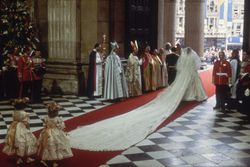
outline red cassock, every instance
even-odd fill
[[[229,62],[225,60],[218,60],[220,61],[216,61],[214,65],[213,72],[214,84],[217,85],[228,85],[229,83],[229,77],[230,79],[232,75],[231,66]]]
[[[18,67],[17,69],[18,73],[18,77],[21,78],[20,82],[28,81],[32,81],[33,79],[32,73],[33,63],[30,57],[26,55],[23,55],[19,58],[18,63]]]

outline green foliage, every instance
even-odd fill
[[[6,55],[12,51],[15,47],[19,48],[19,53],[23,51],[24,47],[28,46],[29,45],[35,49],[39,46],[39,41],[37,37],[37,33],[38,33],[34,26],[32,24],[30,18],[30,14],[27,2],[26,0],[0,0],[0,54],[2,61]]]

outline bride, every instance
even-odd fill
[[[186,48],[181,51],[183,52],[182,55],[183,55],[178,63],[179,64],[177,67],[177,73],[179,73],[183,70],[191,70],[188,72],[192,73],[190,80],[191,80],[189,86],[188,86],[184,96],[183,99],[183,101],[191,101],[195,100],[198,101],[202,101],[207,99],[207,96],[204,90],[201,80],[199,76],[198,71],[199,70],[201,65],[201,61],[200,58],[196,52],[189,47]],[[186,65],[190,66],[190,68],[186,67],[182,67]]]
[[[139,142],[145,138],[151,133],[167,118],[174,112],[182,100],[188,101],[193,100],[202,101],[208,98],[207,97],[197,71],[200,63],[199,56],[189,47],[183,49],[177,63],[177,75],[175,81],[168,88],[164,90],[152,101],[142,106],[127,113],[92,124],[91,125],[83,126],[69,132],[71,145],[74,148],[85,150],[98,151],[106,151],[123,150]]]

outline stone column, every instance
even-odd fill
[[[39,48],[41,51],[43,56],[47,58],[48,56],[48,4],[47,0],[41,0],[37,1],[34,1],[34,18],[35,24],[38,28],[39,32],[40,48]]]
[[[82,61],[84,64],[88,64],[89,62],[89,54],[90,52],[93,48],[95,44],[95,43],[99,42],[100,43],[102,41],[98,41],[97,30],[98,32],[98,26],[97,22],[98,16],[98,0],[81,0],[81,19],[80,23],[81,29],[81,55]]]
[[[244,26],[243,41],[243,51],[246,51],[250,53],[250,31],[249,33],[250,25],[250,1],[248,0],[243,1],[245,2],[244,13]]]
[[[98,0],[98,10],[97,8],[98,14],[98,33],[96,34],[98,34],[97,38],[98,36],[98,41],[101,42],[102,42],[103,38],[104,33],[105,34],[107,38],[106,39],[108,44],[109,42],[109,18],[110,12],[109,14],[110,1],[108,0]],[[108,49],[109,44],[107,47],[107,52],[109,52]]]
[[[55,93],[60,93],[60,89],[65,93],[70,93],[79,94],[79,73],[81,72],[80,63],[80,39],[79,18],[80,20],[79,0],[49,0],[48,3],[48,50],[47,73],[45,76],[44,83],[44,87],[51,91]],[[55,83],[56,80],[57,86]],[[54,83],[52,87],[53,81]]]
[[[158,3],[158,35],[157,39],[158,37],[157,46],[158,48],[162,48],[164,45],[164,41],[165,43],[164,38],[164,0],[159,0]]]
[[[89,62],[89,54],[93,48],[95,44],[95,43],[99,42],[100,44],[101,40],[98,40],[98,27],[99,29],[98,22],[98,10],[99,0],[79,0],[81,1],[80,6],[81,10],[80,14],[81,18],[80,21],[80,28],[81,34],[80,32],[81,50],[80,48],[81,54],[81,61],[83,64],[82,68],[83,74],[81,75],[82,83],[82,88],[81,90],[85,96],[86,94],[87,81]]]
[[[118,43],[119,47],[119,56],[124,57],[125,57],[125,48],[124,50],[125,42],[125,33],[124,35],[125,29],[125,6],[126,0],[111,0],[109,3],[109,37],[108,37],[111,41],[115,40]]]
[[[204,48],[204,6],[205,0],[186,0],[185,7],[186,5],[185,14],[185,44],[186,48],[188,46],[195,50],[198,54],[199,56],[203,56]]]
[[[175,45],[176,24],[176,11],[177,13],[176,6],[176,0],[164,0],[164,33],[163,43],[169,42],[173,45]],[[160,3],[161,0],[158,2]]]

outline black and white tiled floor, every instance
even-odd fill
[[[63,108],[59,113],[59,117],[60,116],[65,120],[67,120],[77,116],[82,115],[95,110],[106,106],[111,104],[111,103],[104,100],[105,99],[99,98],[93,99],[93,100],[86,97],[80,97],[72,95],[67,95],[63,96],[53,96],[49,97],[47,96],[42,98],[43,103],[36,104],[32,104],[27,108],[25,110],[30,113],[30,125],[32,132],[33,132],[42,128],[43,124],[42,122],[42,118],[47,114],[46,104],[50,103],[51,102],[56,102],[60,104]],[[7,129],[9,125],[12,121],[13,105],[12,107],[9,101],[0,101],[0,143],[2,143],[3,142],[7,132]]]
[[[214,96],[205,102],[191,110],[185,114],[149,136],[144,140],[136,145],[126,150],[119,155],[106,162],[102,167],[206,167],[210,166],[214,167],[218,166],[229,167],[245,167],[250,166],[250,118],[235,111],[228,112],[212,111],[215,101]],[[43,97],[43,103],[31,105],[27,110],[30,114],[30,122],[31,130],[35,131],[42,128],[42,119],[47,113],[46,104],[54,101],[59,103],[63,108],[59,115],[65,120],[90,112],[110,104],[102,99],[91,100],[85,97],[69,96],[56,97]],[[8,101],[0,101],[0,144],[6,135],[8,125],[11,124],[13,108]]]
[[[126,150],[119,155],[110,160],[100,167],[206,167],[210,166],[215,167],[219,166],[228,167],[228,166],[235,167],[241,167],[250,166],[250,122],[249,117],[235,111],[228,112],[230,111],[222,112],[212,110],[215,102],[214,96],[198,106],[156,132],[147,137],[146,139],[134,146]]]

